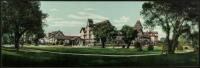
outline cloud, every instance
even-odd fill
[[[81,12],[77,12],[78,15],[83,16],[89,16],[90,14],[90,13],[82,11]]]
[[[130,23],[130,18],[127,16],[122,16],[118,19],[113,20],[114,25],[113,23],[113,25],[120,29],[121,29],[123,25],[128,24],[129,21]]]
[[[67,17],[71,19],[80,20],[84,19],[84,17],[77,15],[73,14],[69,14]]]
[[[104,16],[97,14],[89,12],[83,11],[79,12],[73,14],[69,14],[67,17],[70,19],[77,20],[86,20],[90,18],[94,20],[95,22],[99,22],[104,20],[108,20],[108,18]]]
[[[52,22],[53,23],[49,26],[53,26],[64,27],[77,27],[78,25],[82,25],[84,23],[80,21],[70,20],[60,20],[62,21],[58,21]]]
[[[54,8],[50,9],[49,11],[53,12],[60,11],[58,9]]]
[[[123,16],[118,19],[112,21],[115,21],[113,22],[120,23],[126,23],[130,21],[130,18],[126,16]]]
[[[97,9],[91,8],[85,8],[84,11],[95,11]]]
[[[49,22],[51,22],[63,20],[65,19],[58,17],[49,16],[45,19]]]
[[[66,34],[73,34],[73,35],[77,33],[78,34],[79,34],[79,30],[82,29],[79,27],[82,27],[86,25],[88,17],[89,18],[90,18],[94,20],[94,22],[98,22],[103,21],[108,19],[108,18],[102,15],[94,13],[95,12],[90,12],[95,10],[96,9],[88,8],[81,11],[78,11],[71,14],[69,14],[64,18],[60,17],[56,17],[52,16],[47,17],[47,19],[46,19],[49,24],[48,23],[48,27],[45,28],[48,29],[52,30],[65,29],[71,29],[68,31],[62,31]],[[55,11],[55,9],[53,10],[52,8],[52,11]]]
[[[95,14],[89,14],[88,18],[95,18],[93,19],[104,20],[109,18],[106,17],[101,15]]]

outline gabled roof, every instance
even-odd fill
[[[50,38],[54,37],[58,39],[65,39],[63,37],[64,35],[62,31],[58,30],[59,31],[54,31],[50,33],[49,32],[49,36]],[[60,34],[59,36],[57,35]]]
[[[84,34],[86,32],[85,27],[82,27],[80,31],[81,34],[81,31],[84,31]]]
[[[141,23],[140,20],[137,20],[136,24],[134,25],[134,29],[138,31],[138,32],[142,32],[140,33],[145,34],[143,32],[143,28]]]
[[[137,21],[134,27],[137,28],[135,27],[139,27],[143,28],[141,23],[140,20],[137,20]]]

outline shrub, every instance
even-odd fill
[[[138,52],[139,51],[143,51],[142,48],[141,44],[139,42],[135,42],[134,45]]]
[[[178,45],[177,50],[183,50],[183,46],[182,45]]]
[[[154,46],[150,44],[148,47],[148,51],[152,51],[154,48]]]
[[[184,47],[184,49],[188,49],[188,47]]]

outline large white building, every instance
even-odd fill
[[[135,29],[138,31],[138,37],[134,40],[140,42],[142,44],[156,44],[154,43],[158,42],[158,32],[154,31],[151,31],[143,32],[143,28],[141,22],[138,20],[135,25],[134,28]]]
[[[82,27],[80,31],[80,38],[83,39],[82,44],[85,45],[93,45],[95,41],[95,39],[94,41],[95,37],[93,33],[93,29],[94,25],[93,23],[94,23],[92,19],[88,19],[88,21],[86,27]]]
[[[157,42],[158,40],[158,32],[152,31],[143,32],[143,27],[140,21],[138,20],[135,25],[134,28],[134,29],[138,31],[138,33],[137,38],[133,41],[137,41],[141,43],[142,44],[146,43],[149,44],[149,43],[153,44]],[[91,45],[93,45],[96,41],[95,42],[95,37],[93,33],[94,29],[93,31],[94,24],[95,25],[92,19],[88,19],[88,21],[86,27],[82,27],[80,31],[80,38],[83,39],[82,42],[82,44]],[[120,35],[116,37],[116,40],[122,40],[123,36],[122,37],[119,30],[118,33],[119,31],[118,35]],[[109,20],[107,20],[100,22],[96,23],[96,24],[101,23],[105,23]]]
[[[66,36],[61,32],[63,31],[54,31],[47,34],[45,38],[41,39],[41,41],[46,43],[53,44],[57,44],[74,45],[94,45],[94,43],[98,43],[101,41],[97,41],[96,42],[95,37],[93,33],[94,29],[93,29],[96,24],[102,23],[106,23],[110,21],[106,20],[101,22],[98,22],[95,24],[94,23],[92,19],[88,19],[87,24],[86,26],[81,28],[80,32],[80,36]],[[158,40],[158,32],[152,31],[143,32],[143,28],[141,22],[138,20],[133,28],[138,31],[138,32],[137,36],[135,40],[133,40],[133,42],[136,41],[140,42],[140,43],[145,45],[146,44],[155,44]],[[119,30],[118,33],[116,37],[115,41],[118,41],[115,43],[119,43],[124,44],[123,37],[122,33]],[[107,42],[109,42],[108,40]]]
[[[95,23],[95,25],[92,19],[88,19],[88,21],[86,27],[82,27],[80,31],[80,36],[82,40],[83,38],[83,45],[95,45],[93,44],[101,41],[97,41],[96,42],[95,37],[93,33],[94,29],[93,29],[96,24],[104,23],[108,23],[110,21],[107,20]]]

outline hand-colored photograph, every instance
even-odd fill
[[[1,56],[1,66],[4,67],[182,67],[197,68],[199,64],[199,34],[200,12],[200,1],[196,0],[192,1],[43,1],[21,0],[5,0],[1,2],[0,40]]]

